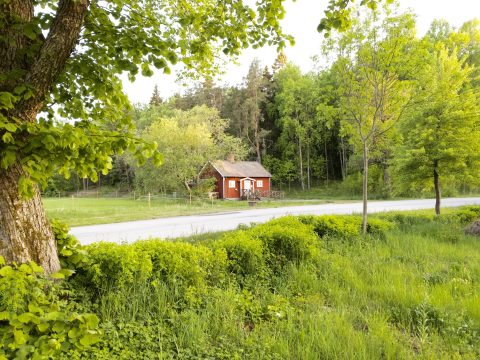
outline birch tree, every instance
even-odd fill
[[[363,194],[362,229],[365,234],[367,230],[368,196],[368,177],[369,163],[371,155],[385,139],[402,116],[411,99],[411,82],[407,80],[411,69],[409,54],[412,46],[415,42],[415,23],[412,14],[398,15],[393,15],[388,8],[368,14],[356,24],[347,32],[332,42],[337,58],[332,70],[337,74],[340,87],[340,108],[344,115],[344,119],[342,123],[343,131],[349,135],[351,140],[361,151],[363,162],[363,179],[362,184]]]

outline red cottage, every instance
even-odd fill
[[[239,161],[217,160],[208,162],[199,174],[199,178],[204,179],[215,177],[216,181],[216,186],[215,191],[219,194],[219,199],[249,199],[255,197],[267,197],[271,189],[271,179],[272,175],[259,163],[254,161]]]

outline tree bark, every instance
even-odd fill
[[[16,86],[21,85],[27,86],[32,92],[31,97],[19,100],[13,109],[2,111],[3,117],[9,121],[15,122],[34,123],[45,99],[58,77],[65,69],[66,64],[79,38],[83,22],[88,10],[89,0],[59,0],[57,10],[46,38],[41,34],[35,39],[30,39],[23,31],[25,25],[32,21],[35,9],[33,0],[0,1],[0,15],[2,19],[0,30],[0,76],[18,70],[20,75],[9,80],[0,79],[0,91],[13,92]],[[58,271],[60,267],[55,241],[45,213],[38,188],[36,186],[33,197],[25,199],[20,196],[19,185],[20,180],[29,176],[25,173],[20,161],[6,169],[0,169],[0,254],[8,262],[20,263],[34,261],[44,268],[47,274]]]
[[[341,143],[340,156],[341,171],[342,175],[342,180],[345,180],[347,175],[347,166],[346,151],[343,139],[344,138],[340,138]]]
[[[367,233],[367,223],[368,209],[367,210],[368,201],[368,149],[365,143],[363,145],[363,201],[362,224],[362,231],[364,235]]]
[[[389,168],[388,160],[390,157],[389,150],[384,150],[383,153],[382,161],[383,175],[384,185],[386,193],[385,194],[387,198],[390,198],[392,193],[392,183]]]
[[[434,170],[433,174],[434,178],[435,198],[435,211],[437,215],[440,215],[441,211],[440,207],[441,205],[441,193],[439,180],[438,165],[438,160],[434,160]]]
[[[31,261],[35,261],[38,265],[42,266],[47,274],[55,272],[60,269],[60,265],[57,253],[54,237],[45,213],[38,188],[35,189],[35,194],[31,199],[25,200],[20,198],[18,186],[20,178],[25,175],[20,164],[18,163],[8,169],[0,171],[0,254],[9,263],[13,262],[20,263]]]
[[[307,187],[309,191],[311,188],[311,172],[310,155],[310,142],[308,142],[307,145]]]
[[[329,172],[329,165],[328,156],[327,143],[325,139],[324,146],[325,164],[326,173],[326,177],[327,187],[329,183],[329,177],[330,179]]]
[[[301,137],[299,137],[298,140],[299,158],[299,168],[300,178],[302,190],[305,190],[305,185],[303,169],[303,161],[302,146]]]

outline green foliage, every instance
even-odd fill
[[[354,1],[342,0],[330,0],[326,11],[325,12],[325,17],[321,21],[317,28],[318,32],[324,32],[325,37],[328,38],[331,34],[332,30],[343,31],[349,29],[352,24],[352,19],[351,15],[353,10],[351,4]],[[362,0],[359,5],[365,6],[374,11],[376,10],[379,4],[390,4],[394,2],[394,0]]]
[[[223,158],[230,153],[236,154],[241,159],[245,154],[244,147],[240,140],[224,133],[229,123],[220,117],[218,111],[205,106],[195,107],[188,111],[175,111],[173,116],[165,118],[155,118],[143,134],[144,138],[154,142],[158,145],[158,149],[163,155],[164,159],[163,166],[159,169],[150,161],[136,169],[136,188],[142,191],[154,193],[172,191],[181,191],[191,193],[190,182],[196,178],[199,172],[208,160]]]
[[[274,101],[279,116],[277,123],[280,133],[275,148],[282,157],[283,162],[281,166],[274,167],[275,175],[282,180],[290,176],[291,160],[295,159],[295,166],[298,170],[297,176],[303,188],[305,188],[305,178],[306,172],[315,174],[319,164],[309,158],[311,149],[322,145],[322,136],[326,137],[329,133],[324,118],[317,115],[317,108],[320,102],[319,87],[314,76],[310,75],[303,75],[298,67],[288,63],[287,66],[275,74],[276,90]]]
[[[361,218],[354,216],[343,216],[326,215],[322,216],[300,216],[299,218],[303,223],[312,225],[317,235],[322,238],[341,239],[353,239],[357,237],[361,234]],[[380,237],[385,236],[386,232],[395,228],[395,224],[390,221],[374,218],[368,221],[367,232],[373,236]]]
[[[199,304],[209,285],[213,283],[219,284],[224,281],[227,258],[223,249],[213,251],[203,246],[195,246],[185,243],[153,240],[138,242],[132,245],[120,245],[109,243],[96,243],[87,247],[90,258],[90,265],[85,269],[84,282],[93,285],[93,289],[89,289],[95,296],[95,289],[103,295],[109,292],[125,291],[136,284],[146,284],[150,287],[164,286],[174,294],[174,302],[169,306],[181,306]]]
[[[130,117],[126,115],[131,108],[127,97],[123,92],[119,75],[127,73],[132,82],[140,72],[144,76],[152,76],[154,67],[169,75],[174,64],[183,63],[184,74],[210,76],[219,70],[219,52],[234,57],[239,55],[242,49],[249,46],[260,47],[266,44],[282,47],[292,38],[282,32],[279,21],[286,13],[281,2],[260,1],[254,7],[237,1],[208,2],[198,6],[181,5],[167,1],[160,2],[140,1],[114,1],[105,6],[95,2],[75,3],[65,10],[53,1],[29,1],[33,13],[23,20],[11,8],[5,8],[0,24],[5,31],[1,38],[1,45],[8,52],[25,54],[22,65],[10,63],[11,59],[1,59],[1,77],[0,108],[1,168],[7,170],[19,159],[26,175],[20,180],[20,193],[32,197],[36,183],[46,186],[48,180],[56,171],[68,178],[72,169],[82,176],[97,181],[97,170],[107,173],[111,166],[111,156],[129,149],[142,164],[150,156],[159,164],[161,159],[154,146],[135,137]],[[53,43],[52,37],[41,36],[42,32],[50,34],[61,43],[72,42],[73,48],[64,54]],[[54,26],[59,22],[68,22],[74,13],[76,17],[68,31]],[[54,118],[69,119],[70,123],[54,121]],[[45,111],[37,122],[36,114]],[[40,66],[43,73],[37,74]]]
[[[89,246],[92,269],[84,282],[75,281],[76,291],[90,290],[90,299],[85,305],[98,310],[104,335],[100,342],[85,350],[69,349],[56,358],[63,359],[126,359],[133,356],[187,359],[200,358],[230,359],[255,358],[265,359],[356,358],[368,359],[379,358],[476,358],[480,355],[478,347],[480,323],[480,309],[476,300],[480,273],[480,259],[477,240],[463,234],[461,222],[466,213],[480,213],[480,206],[452,210],[441,216],[434,216],[431,211],[381,214],[372,218],[370,232],[382,235],[382,242],[370,236],[361,241],[333,241],[343,234],[359,233],[360,220],[357,216],[283,218],[261,225],[229,233],[220,238],[193,245],[152,240],[130,245],[98,244]],[[336,233],[330,232],[328,243],[314,233],[316,223],[332,231],[338,223],[342,228]],[[446,241],[446,234],[456,238],[456,242]],[[400,226],[392,228],[393,221]]]
[[[351,217],[331,216],[302,216],[298,218],[304,223],[312,225],[317,235],[322,238],[325,237],[351,238],[360,235],[360,231],[359,224],[357,219]]]
[[[409,115],[400,125],[403,142],[401,146],[397,148],[396,160],[394,164],[398,181],[398,193],[411,188],[422,191],[432,191],[434,186],[433,175],[435,170],[439,175],[441,188],[446,187],[457,187],[461,184],[478,184],[478,154],[480,150],[478,142],[478,120],[476,114],[476,97],[474,91],[468,85],[472,69],[465,65],[463,61],[458,59],[456,52],[450,53],[443,47],[429,55],[425,67],[420,75],[420,84],[417,95],[417,103],[410,111]]]
[[[99,321],[96,315],[88,313],[79,313],[73,304],[67,301],[69,294],[63,287],[61,283],[57,283],[43,277],[43,269],[32,262],[27,264],[6,266],[1,256],[0,259],[0,358],[31,359],[49,359],[57,355],[62,351],[73,349],[82,350],[98,342],[101,334],[98,328]]]
[[[463,222],[480,215],[480,206],[467,206],[435,217],[430,211],[381,214],[371,218],[369,229],[372,236],[360,241],[334,241],[341,238],[357,239],[361,223],[358,216],[291,216],[223,235],[220,239],[193,244],[155,240],[142,241],[132,244],[95,243],[85,248],[88,256],[76,275],[62,282],[53,282],[43,277],[41,268],[32,264],[0,266],[0,335],[2,339],[0,352],[5,358],[120,359],[141,356],[150,358],[159,354],[165,358],[253,358],[278,359],[341,355],[346,357],[365,352],[365,358],[374,358],[386,353],[403,358],[442,356],[478,357],[480,314],[475,298],[480,278],[477,240],[463,234]],[[56,223],[55,231],[65,248],[76,245],[65,239],[65,228]],[[94,310],[98,315],[85,313]],[[348,345],[339,347],[339,341]]]
[[[252,277],[257,280],[265,275],[265,251],[263,242],[259,239],[251,237],[247,231],[237,231],[233,233],[225,235],[223,238],[212,243],[212,247],[216,249],[225,249],[228,259],[228,270],[237,277],[237,282],[242,283],[246,277],[247,278]]]
[[[273,220],[265,224],[256,226],[247,232],[253,237],[261,240],[265,248],[265,260],[273,271],[279,271],[288,264],[296,264],[316,258],[320,244],[312,226],[304,224],[297,218],[291,216]]]
[[[384,219],[375,218],[371,218],[368,222],[367,227],[367,233],[371,234],[373,236],[384,238],[387,232],[391,230],[396,228],[396,224],[394,222],[388,221]]]
[[[68,269],[72,270],[82,268],[87,262],[87,253],[81,246],[78,240],[73,236],[69,234],[69,226],[55,219],[51,223],[52,230],[56,241],[58,255],[60,260],[61,267],[64,269]]]

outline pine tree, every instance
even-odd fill
[[[155,85],[151,98],[149,104],[152,106],[158,106],[162,104],[163,103],[163,99],[161,97],[158,89],[158,85]]]
[[[280,51],[278,54],[276,59],[272,67],[273,74],[275,74],[279,71],[285,68],[288,62],[288,61],[287,57],[283,51]]]

